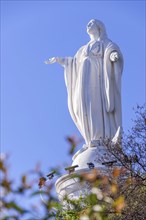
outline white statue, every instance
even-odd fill
[[[85,140],[86,145],[90,146],[101,138],[107,138],[114,139],[117,135],[119,135],[122,124],[121,105],[121,77],[123,66],[123,58],[119,48],[115,43],[108,39],[105,27],[103,23],[98,20],[92,19],[87,25],[87,32],[90,37],[90,41],[79,49],[74,57],[68,57],[62,58],[54,57],[44,62],[47,64],[51,64],[57,62],[63,66],[65,70],[65,80],[67,88],[68,96],[68,105],[69,111],[74,122]]]

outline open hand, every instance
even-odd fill
[[[56,62],[57,62],[57,58],[56,57],[52,57],[54,58],[51,58],[47,60],[44,61],[45,64],[52,64]]]
[[[43,62],[46,64],[52,64],[56,62],[57,62],[61,65],[63,66],[65,63],[65,58],[58,57],[54,57],[49,59]]]

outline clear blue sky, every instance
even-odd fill
[[[47,58],[54,56],[73,56],[80,47],[88,42],[89,38],[86,32],[86,24],[90,19],[95,18],[102,20],[106,26],[109,38],[118,44],[123,54],[125,62],[124,67],[122,83],[123,128],[126,130],[131,127],[134,114],[132,109],[137,103],[142,104],[145,102],[145,20],[145,1],[52,1],[1,1],[1,130],[1,140],[2,152],[7,152],[11,154],[11,160],[10,158],[12,176],[16,176],[27,170],[31,169],[39,161],[41,162],[43,171],[47,173],[50,167],[68,161],[72,161],[67,157],[68,145],[65,140],[65,136],[75,134],[79,136],[79,133],[70,117],[67,106],[67,96],[64,78],[63,68],[57,64],[51,65],[46,65],[42,62]]]

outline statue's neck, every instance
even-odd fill
[[[100,37],[97,35],[98,36],[94,35],[90,35],[91,42],[92,41],[100,41]]]
[[[90,39],[92,39],[89,41],[102,41],[107,37],[102,37],[98,35],[90,35]]]

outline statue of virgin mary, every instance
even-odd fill
[[[74,122],[84,139],[85,139],[86,145],[90,145],[100,139],[108,138],[113,139],[117,133],[121,130],[122,123],[121,102],[121,78],[123,67],[123,57],[120,50],[118,46],[109,39],[108,39],[106,31],[104,24],[100,21],[93,18],[87,25],[87,32],[90,37],[90,41],[85,45],[80,48],[77,52],[74,57],[70,57],[62,58],[55,57],[45,61],[46,64],[50,64],[56,62],[60,64],[64,67],[65,81],[67,89],[68,95],[68,106],[70,114]]]

